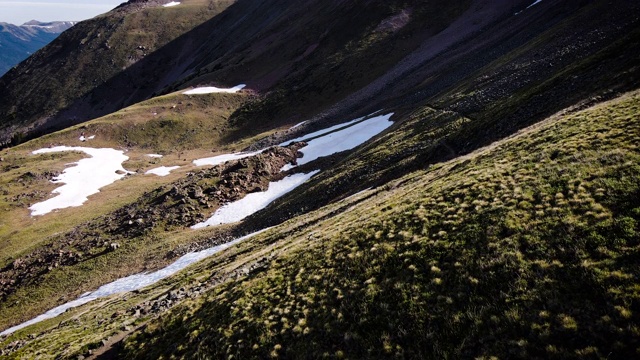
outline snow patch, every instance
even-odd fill
[[[145,172],[145,174],[152,174],[163,177],[169,175],[171,171],[172,171],[179,168],[181,166],[176,166],[168,167],[162,166],[160,167],[151,169]]]
[[[77,147],[57,146],[33,151],[33,154],[39,154],[69,151],[79,151],[91,156],[72,164],[77,165],[66,169],[63,173],[55,178],[52,182],[65,184],[51,192],[59,195],[44,201],[33,205],[29,208],[32,216],[44,215],[54,210],[80,206],[88,200],[88,196],[98,193],[100,189],[124,177],[128,172],[122,167],[122,163],[130,158],[121,151],[109,148],[98,148]]]
[[[88,140],[93,140],[95,137],[95,135],[94,135],[87,137],[83,136],[85,135],[81,135],[79,138],[80,141],[84,142]]]
[[[536,1],[527,7],[526,9],[528,9],[534,6],[535,5],[536,5],[542,1],[543,0],[536,0]]]
[[[163,156],[164,155],[156,154],[147,154],[146,156],[150,157],[151,158],[162,158]]]
[[[278,198],[293,190],[305,182],[320,171],[317,170],[306,174],[294,174],[276,182],[271,182],[267,191],[263,192],[249,194],[237,201],[225,205],[217,210],[212,217],[205,221],[192,226],[191,229],[196,229],[223,224],[233,223],[241,220],[251,215],[264,208]]]
[[[77,299],[59,306],[33,319],[0,332],[0,336],[4,336],[31,325],[57,316],[72,308],[77,307],[97,299],[124,292],[137,290],[153,284],[182,270],[194,263],[202,260],[267,230],[271,228],[267,228],[257,232],[244,236],[229,242],[200,251],[186,254],[168,266],[155,272],[138,274],[123,278],[104,285],[95,291],[86,293]]]
[[[299,127],[306,123],[308,121],[303,121],[291,127],[289,130],[291,130]]]
[[[298,165],[306,164],[319,158],[343,151],[352,149],[362,144],[383,131],[394,123],[389,120],[393,113],[377,116],[366,120],[338,131],[327,134],[309,141],[307,146],[298,150],[303,153],[303,157],[296,160]],[[296,166],[288,164],[281,168],[283,172],[291,169]],[[354,123],[352,121],[346,124]]]
[[[204,87],[194,88],[194,89],[183,92],[183,94],[188,95],[208,94],[213,93],[236,93],[242,89],[247,86],[245,84],[241,84],[231,88]]]
[[[332,126],[312,133],[306,134],[296,138],[284,142],[278,145],[280,146],[286,146],[293,142],[297,142],[302,141],[327,134],[328,133],[351,125],[363,120],[364,116],[359,118],[355,119],[348,122]]]
[[[163,5],[163,7],[171,7],[176,6],[180,4],[180,2],[177,2],[173,1],[169,3]]]
[[[524,9],[524,10],[514,13],[514,15],[518,15],[523,12],[523,11],[528,9],[536,5],[542,1],[543,0],[537,0],[535,1]]]
[[[212,157],[194,160],[193,163],[197,166],[202,166],[209,165],[213,166],[221,164],[227,161],[243,159],[244,158],[253,156],[258,154],[264,151],[265,149],[253,152],[246,152],[242,153],[242,152],[230,154],[225,154]]]

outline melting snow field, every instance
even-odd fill
[[[32,216],[43,215],[57,209],[80,206],[88,200],[88,196],[99,192],[99,189],[110,184],[124,177],[127,172],[121,164],[129,158],[121,151],[108,148],[95,149],[97,148],[77,147],[58,146],[34,151],[33,154],[39,154],[69,151],[75,151],[84,152],[92,157],[77,161],[76,166],[65,169],[63,173],[54,179],[53,183],[63,183],[65,184],[52,192],[58,195],[45,201],[33,205],[29,208]],[[116,173],[119,169],[121,174]]]
[[[236,93],[242,89],[247,86],[245,84],[241,84],[231,88],[227,88],[207,87],[203,87],[197,88],[183,92],[183,94],[188,95],[208,94],[215,93]]]
[[[301,122],[296,124],[289,129],[289,130],[297,128],[305,124],[308,121],[303,121]]]
[[[305,174],[294,174],[276,182],[271,182],[267,191],[263,192],[249,194],[237,201],[228,204],[220,208],[206,221],[192,226],[191,229],[196,229],[223,224],[231,223],[239,221],[256,212],[264,208],[273,201],[291,191],[319,172],[318,170]]]
[[[180,2],[177,2],[173,1],[169,3],[163,5],[163,7],[170,7],[175,6],[180,4]]]
[[[364,117],[359,118],[355,119],[348,122],[336,125],[311,133],[295,138],[279,144],[279,146],[286,146],[291,143],[305,140],[323,135],[341,128],[349,126],[362,120]]]
[[[269,229],[267,228],[223,244],[219,245],[201,251],[186,254],[173,263],[166,267],[155,272],[144,274],[138,274],[123,278],[102,286],[94,292],[87,293],[75,300],[64,304],[48,311],[45,313],[33,319],[10,328],[0,333],[0,336],[8,335],[18,330],[28,326],[57,316],[63,313],[69,309],[77,307],[97,299],[113,295],[119,293],[137,290],[153,284],[182,270],[192,264],[215,254]]]
[[[260,151],[242,153],[226,154],[215,156],[213,157],[194,160],[193,163],[197,166],[202,166],[209,165],[213,166],[221,164],[227,161],[236,160],[256,155],[260,153],[265,150],[258,150]]]
[[[348,150],[355,148],[386,129],[394,123],[389,120],[394,113],[391,113],[374,117],[338,131],[308,141],[308,145],[298,150],[305,155],[301,158],[297,159],[297,164],[300,165],[313,161],[321,157]],[[288,164],[281,169],[285,171],[295,167]],[[347,123],[351,125],[354,121]],[[341,128],[338,125],[334,127]]]
[[[116,170],[123,170],[122,163],[129,158],[123,152],[112,149],[98,149],[62,146],[34,151],[35,154],[65,151],[79,151],[89,154],[91,158],[80,160],[75,167],[68,168],[55,180],[66,184],[53,192],[61,195],[30,207],[33,215],[41,215],[58,208],[81,205],[89,195],[98,192],[98,189],[125,176],[116,174]],[[87,293],[75,300],[55,308],[33,319],[1,332],[0,336],[10,334],[18,330],[41,321],[58,316],[67,310],[110,295],[139,289],[153,284],[184,269],[194,263],[219,252],[268,229],[268,228],[199,252],[186,254],[170,265],[153,273],[132,275],[102,286],[94,292]],[[284,146],[295,141],[310,139],[306,147],[299,149],[305,156],[298,160],[298,164],[308,163],[320,157],[351,149],[365,142],[394,124],[389,120],[393,113],[370,118],[364,121],[360,118],[306,135],[280,145]],[[252,193],[237,201],[221,207],[207,221],[192,226],[193,229],[222,224],[237,222],[262,209],[278,198],[295,189],[320,171],[317,170],[306,174],[294,174],[276,182],[271,182],[267,191],[258,193]],[[193,161],[196,166],[214,165],[259,154],[262,150],[256,152],[227,154]],[[162,166],[145,173],[164,176],[180,166],[168,167]],[[162,155],[149,154],[146,156],[158,158]]]
[[[172,171],[179,168],[181,166],[176,166],[168,167],[162,166],[160,167],[151,169],[145,172],[145,174],[151,174],[163,177],[169,175],[171,171]]]

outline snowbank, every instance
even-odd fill
[[[196,229],[223,224],[231,223],[239,221],[256,212],[264,208],[273,201],[298,187],[314,175],[320,171],[314,171],[306,174],[297,174],[286,177],[279,181],[270,183],[267,191],[263,192],[249,194],[237,201],[228,204],[218,209],[213,216],[204,222],[194,225],[190,228]]]
[[[121,164],[129,158],[121,151],[108,148],[95,149],[97,148],[77,147],[58,146],[51,148],[47,148],[34,151],[33,154],[39,154],[68,151],[75,151],[84,152],[92,157],[77,161],[76,166],[65,169],[63,173],[54,179],[53,183],[61,183],[65,184],[52,192],[58,195],[45,201],[33,205],[29,208],[32,216],[43,215],[57,209],[80,206],[88,200],[88,196],[99,192],[99,189],[110,184],[124,177],[128,173]]]
[[[323,135],[341,128],[349,126],[362,120],[365,117],[361,117],[347,122],[332,126],[312,133],[306,134],[296,138],[284,142],[278,145],[281,146],[286,146],[293,142],[303,141],[304,140],[309,139]]]
[[[297,164],[300,165],[313,161],[321,157],[352,149],[362,144],[392,125],[394,123],[389,120],[393,113],[377,116],[366,120],[338,131],[308,141],[308,145],[298,150],[305,155],[301,158],[297,159]],[[286,171],[294,167],[294,166],[287,164],[281,170]]]
[[[536,0],[535,2],[530,5],[525,9],[527,9],[531,8],[531,7],[536,5],[542,1],[543,0]]]
[[[296,124],[289,129],[290,130],[297,128],[301,126],[307,122],[308,121],[303,121],[301,122]]]
[[[166,267],[152,273],[142,274],[138,274],[123,278],[102,286],[94,292],[86,293],[74,301],[69,302],[50,310],[43,314],[33,319],[10,328],[0,333],[0,336],[7,335],[28,326],[57,316],[63,313],[69,309],[77,307],[97,299],[113,295],[119,293],[137,290],[153,284],[182,270],[194,263],[202,260],[269,229],[267,228],[234,240],[230,242],[219,245],[201,251],[186,254],[173,263]]]
[[[203,87],[197,88],[183,92],[183,94],[188,95],[208,94],[213,93],[236,93],[242,89],[247,86],[245,84],[241,84],[231,88],[227,88],[207,87]]]
[[[213,166],[221,164],[227,161],[236,160],[256,155],[260,153],[265,150],[258,150],[260,151],[251,152],[239,153],[218,155],[213,157],[194,160],[193,163],[197,166],[202,166],[209,165]]]
[[[145,174],[151,174],[163,177],[169,175],[171,171],[172,171],[179,168],[181,166],[176,166],[168,167],[162,166],[160,167],[151,169],[145,172]]]

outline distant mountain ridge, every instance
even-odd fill
[[[20,62],[55,39],[59,34],[76,24],[76,22],[65,21],[47,22],[41,22],[32,20],[20,26],[7,23],[0,22],[0,77]]]

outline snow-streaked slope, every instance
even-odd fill
[[[256,235],[269,229],[267,228],[223,244],[212,247],[198,252],[194,252],[186,254],[173,263],[166,267],[154,272],[145,274],[138,274],[120,279],[102,286],[95,291],[84,294],[77,299],[59,306],[33,319],[10,328],[0,333],[0,336],[7,335],[28,326],[57,316],[63,313],[69,309],[77,307],[97,299],[113,295],[119,293],[137,290],[153,284],[182,270],[194,263],[202,260]]]
[[[196,224],[191,228],[196,229],[223,224],[231,223],[239,221],[256,212],[264,208],[273,201],[298,187],[320,171],[314,171],[306,174],[294,174],[276,182],[271,182],[267,191],[249,194],[237,201],[228,204],[218,209],[213,216],[204,222]]]
[[[65,184],[52,192],[58,195],[45,201],[33,205],[29,208],[32,216],[43,215],[57,209],[80,206],[88,200],[88,196],[99,192],[99,189],[110,184],[124,177],[128,173],[121,164],[129,158],[122,151],[109,148],[98,148],[76,147],[59,146],[36,150],[32,154],[39,154],[69,151],[78,151],[92,156],[76,162],[76,166],[66,168],[63,173],[54,179],[53,183],[61,183]]]
[[[528,9],[536,5],[542,1],[543,0],[536,0],[536,1],[527,7],[526,9]]]
[[[296,124],[290,128],[290,130],[293,129],[297,128],[305,124],[308,121],[303,121],[301,122]]]
[[[308,145],[300,149],[304,156],[298,159],[296,164],[301,165],[313,161],[321,157],[352,149],[362,144],[383,131],[394,123],[389,120],[394,113],[390,113],[371,118],[338,131],[308,141]],[[282,170],[285,171],[295,167],[291,165],[285,165]]]
[[[213,93],[236,93],[241,90],[247,85],[244,84],[240,84],[232,88],[227,88],[207,87],[203,87],[197,88],[183,92],[183,94],[188,95],[210,94]]]
[[[265,150],[258,150],[260,151],[242,153],[226,154],[216,156],[208,158],[197,159],[192,162],[197,166],[202,166],[209,165],[213,166],[221,164],[227,161],[243,159],[243,158],[250,157],[256,155],[260,153]]]
[[[151,169],[145,172],[145,174],[151,174],[163,177],[169,175],[171,171],[172,171],[179,168],[181,166],[172,166],[170,167],[162,166],[160,167]]]
[[[281,146],[286,146],[291,143],[305,140],[320,136],[328,133],[351,125],[363,120],[364,116],[350,121],[332,126],[328,128],[323,129],[307,134],[298,137],[284,142],[278,145]]]

